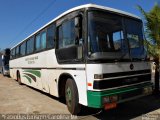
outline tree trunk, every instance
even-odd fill
[[[156,65],[155,66],[155,88],[154,93],[157,94],[159,93],[159,57],[154,59]]]

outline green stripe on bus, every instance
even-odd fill
[[[41,76],[41,75],[40,71],[36,70],[24,70],[24,72],[27,72],[35,75],[36,76],[40,78]]]
[[[26,75],[23,75],[23,77],[28,78],[26,79],[30,82],[28,83],[31,83],[31,78]]]
[[[36,82],[36,78],[33,74],[27,73],[22,73],[25,75],[29,77]]]
[[[91,107],[98,108],[102,108],[103,106],[103,97],[105,96],[118,95],[126,93],[131,93],[131,92],[136,90],[138,89],[142,89],[147,86],[152,86],[152,84],[150,83],[145,83],[143,84],[137,85],[124,88],[120,88],[111,90],[97,91],[92,91],[88,90],[87,92],[88,106]]]

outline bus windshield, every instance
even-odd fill
[[[140,40],[142,41],[143,37],[142,30],[142,25],[138,22],[131,19],[124,18],[121,16],[114,14],[101,12],[95,11],[90,11],[92,12],[88,12],[88,52],[90,56],[90,58],[95,59],[121,59],[121,57],[127,59],[129,59],[129,57],[140,57],[135,53],[142,54],[143,50],[142,43]],[[132,49],[130,55],[132,56],[129,56],[129,49]],[[128,36],[126,40],[124,36]],[[142,52],[139,51],[141,50]]]
[[[143,43],[143,38],[144,40],[143,35],[142,29],[143,27],[142,22],[137,21],[132,19],[125,19],[124,21],[126,32],[127,42],[128,40],[130,50],[130,54],[131,58],[139,58],[141,59],[145,57],[145,53]]]

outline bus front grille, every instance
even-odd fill
[[[140,73],[138,74],[137,75],[132,72],[133,73],[128,75],[127,73],[125,77],[123,76],[109,77],[108,79],[98,80],[94,80],[93,87],[93,89],[106,89],[111,88],[124,86],[129,85],[136,84],[144,82],[147,82],[151,80],[151,75],[150,71],[148,72],[149,71],[145,72],[143,70],[143,73],[141,73],[137,71],[134,72],[136,73]],[[117,74],[116,72],[115,74]],[[111,76],[113,76],[112,74]]]

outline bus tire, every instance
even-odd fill
[[[78,92],[76,84],[74,80],[70,78],[68,78],[65,86],[65,96],[67,107],[70,113],[74,115],[77,115],[79,112],[80,114],[81,106],[79,103],[79,99]]]
[[[20,86],[21,85],[22,85],[20,74],[21,73],[17,72],[17,80]]]

